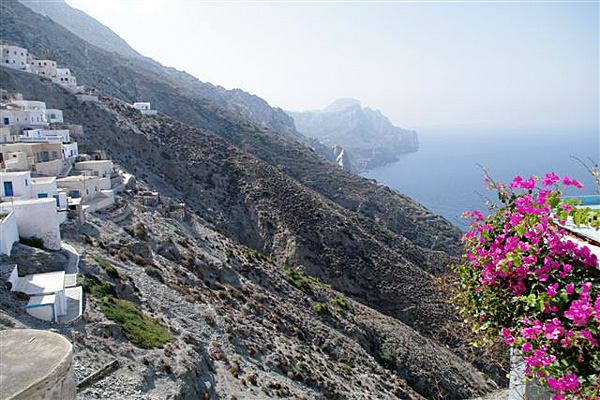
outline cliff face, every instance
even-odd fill
[[[331,146],[339,145],[346,149],[349,158],[359,171],[366,170],[396,161],[399,154],[410,152],[418,150],[418,138],[416,132],[395,127],[380,111],[367,108],[362,108],[358,100],[350,99],[339,99],[321,111],[293,112],[288,112],[293,118],[299,131],[303,134],[317,139],[326,145]]]

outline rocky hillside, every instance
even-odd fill
[[[395,127],[380,111],[367,108],[362,108],[358,100],[350,99],[338,99],[326,108],[318,111],[295,112],[287,111],[293,118],[299,131],[303,134],[316,139],[328,146],[342,146],[346,151],[350,162],[359,170],[365,170],[384,165],[398,160],[398,155],[418,150],[418,140],[416,132]]]
[[[170,67],[166,67],[155,61],[140,54],[132,48],[122,39],[107,27],[81,11],[73,8],[62,0],[47,2],[21,0],[22,3],[37,13],[47,16],[87,42],[113,54],[118,59],[139,71],[149,72],[169,82],[172,86],[194,98],[207,99],[234,110],[259,125],[290,136],[312,149],[323,158],[335,164],[341,151],[324,145],[317,140],[303,135],[296,130],[293,119],[279,108],[272,107],[263,99],[239,89],[230,90],[201,81],[184,71],[180,71]],[[164,109],[160,99],[145,92],[130,92],[123,98],[130,102],[149,100],[160,108]],[[56,58],[52,48],[42,46],[36,54]],[[347,162],[341,166],[348,170],[355,170],[350,163]],[[17,9],[22,15],[23,9]]]

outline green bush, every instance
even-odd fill
[[[107,260],[102,257],[95,255],[91,255],[91,257],[100,267],[104,269],[108,276],[114,279],[119,279],[120,277],[118,272],[112,264]]]
[[[101,309],[107,318],[115,322],[122,328],[125,335],[129,341],[133,344],[145,349],[156,348],[162,348],[165,344],[174,340],[174,337],[154,319],[146,315],[133,303],[127,300],[118,299],[112,296],[107,296],[102,299]]]
[[[286,274],[286,281],[300,290],[308,294],[312,294],[313,290],[310,284],[309,279],[304,272],[300,271],[300,272],[284,265],[284,269]]]
[[[329,308],[327,304],[319,302],[317,302],[314,307],[315,311],[320,314],[323,315],[331,315],[330,309]]]
[[[82,286],[84,291],[91,296],[98,299],[102,299],[106,296],[116,296],[115,286],[92,275],[88,275],[84,277],[80,275],[78,278],[78,283]]]
[[[348,306],[345,300],[346,299],[339,297],[341,298],[334,298],[330,301],[333,306],[335,311],[339,313],[343,313],[344,311],[348,309]]]
[[[396,351],[393,345],[389,342],[385,342],[381,347],[380,352],[380,356],[382,361],[382,365],[386,368],[391,370],[395,369],[397,364],[396,355]]]

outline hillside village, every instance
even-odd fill
[[[51,250],[64,249],[78,257],[75,250],[61,241],[60,226],[69,221],[80,225],[85,223],[87,213],[108,209],[115,204],[115,194],[131,186],[133,176],[117,170],[101,148],[92,154],[79,153],[77,142],[71,139],[72,133],[84,134],[82,125],[65,123],[62,110],[47,108],[43,99],[24,99],[22,94],[2,89],[0,107],[0,219],[0,253],[10,257],[14,242],[19,242]],[[77,265],[65,266],[65,271],[56,271],[28,274],[25,267],[15,265],[8,278],[7,287],[14,292],[22,292],[30,297],[26,312],[39,319],[56,322],[72,322],[81,316],[83,309],[83,294],[81,286],[77,286]],[[1,62],[3,66],[50,78],[52,82],[65,88],[77,95],[79,101],[98,101],[96,96],[85,93],[85,87],[76,85],[76,79],[67,68],[58,68],[56,61],[33,59],[25,48],[0,44]],[[156,115],[156,110],[152,110],[149,103],[138,103],[131,105],[145,115]]]

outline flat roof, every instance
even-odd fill
[[[57,179],[57,183],[64,182],[75,182],[84,180],[97,179],[99,178],[95,176],[81,175],[77,175],[75,176],[68,176],[63,178],[59,178]]]
[[[4,201],[0,203],[0,207],[4,208],[9,207],[12,205],[18,206],[21,205],[42,204],[43,203],[54,203],[55,205],[55,199],[51,198],[34,198],[32,199],[16,199],[12,200]]]
[[[84,161],[76,162],[75,165],[82,164],[97,164],[108,163],[112,163],[112,160],[90,160],[88,161]]]
[[[32,177],[31,179],[32,183],[51,183],[55,181],[56,179],[56,177]]]
[[[0,173],[0,177],[23,176],[21,175],[30,175],[30,171],[3,171],[1,172]]]
[[[65,271],[57,271],[55,272],[51,272],[39,274],[26,275],[25,277],[19,277],[17,284],[11,291],[20,291],[30,295],[50,294],[64,290],[65,284]]]
[[[0,331],[0,375],[0,380],[2,384],[2,398],[24,398],[31,394],[31,390],[37,388],[46,379],[57,380],[62,377],[62,372],[71,365],[72,349],[71,343],[62,336],[58,334],[44,330],[19,329]]]

